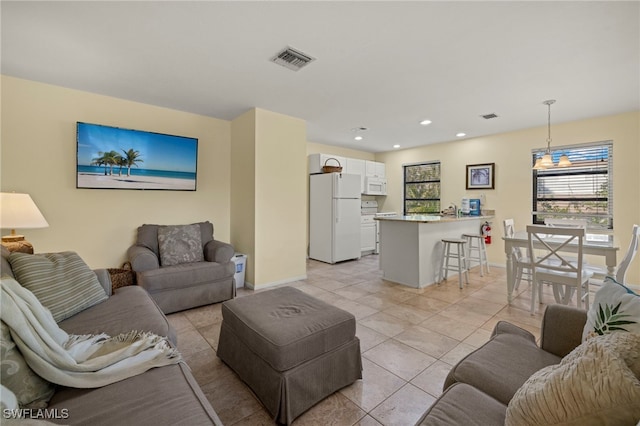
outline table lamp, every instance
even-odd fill
[[[11,234],[6,236],[2,236],[2,245],[12,252],[20,252],[32,254],[34,252],[32,244],[25,240],[24,236],[16,234],[15,229],[31,229],[48,227],[49,225],[31,198],[28,194],[14,193],[0,193],[0,229],[11,229]]]

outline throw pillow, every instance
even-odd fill
[[[163,226],[158,227],[158,241],[160,256],[160,262],[162,266],[168,266],[186,263],[199,262],[204,260],[201,232],[198,224],[191,225]]]
[[[34,255],[15,252],[10,255],[9,260],[16,279],[21,285],[31,291],[52,314],[57,323],[108,298],[96,275],[84,262],[76,252],[51,253]]]
[[[25,408],[45,408],[48,402],[53,395],[55,389],[54,385],[37,375],[28,365],[13,340],[10,333],[10,328],[4,322],[0,322],[0,374],[2,378],[2,385],[7,387],[15,396],[19,405]]]
[[[611,277],[607,277],[603,285],[595,294],[594,301],[587,314],[587,320],[583,332],[582,341],[594,336],[619,331],[640,333],[640,295],[636,294],[628,288],[623,285],[618,283]]]
[[[640,416],[640,349],[640,334],[630,333],[611,333],[589,339],[565,357],[559,364],[546,367],[533,374],[516,393],[508,405],[505,424],[522,426],[535,425],[635,425]]]

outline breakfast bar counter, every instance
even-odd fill
[[[383,272],[383,278],[390,281],[416,288],[422,288],[437,282],[442,255],[442,238],[461,238],[463,233],[479,234],[481,226],[485,221],[490,221],[495,216],[462,216],[464,217],[425,215],[377,217],[380,222],[380,267]]]

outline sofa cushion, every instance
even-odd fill
[[[204,260],[203,249],[200,228],[196,223],[192,225],[162,226],[158,227],[158,242],[160,258],[160,262],[163,267],[186,263],[200,262]]]
[[[233,276],[235,270],[233,263],[222,264],[211,262],[197,262],[199,263],[182,264],[141,272],[137,274],[138,284],[151,293],[179,288],[180,289],[186,289],[190,287],[225,279]]]
[[[69,334],[97,334],[103,332],[113,336],[130,331],[134,328],[141,331],[149,331],[158,335],[167,337],[175,346],[177,342],[176,333],[160,310],[144,289],[136,286],[128,286],[117,289],[109,299],[75,315],[57,324]]]
[[[149,370],[143,374],[129,378],[107,386],[90,390],[60,387],[50,402],[48,409],[66,409],[69,415],[68,419],[62,420],[65,424],[103,425],[223,425],[214,411],[186,365],[180,363]]]
[[[2,379],[2,384],[12,391],[21,407],[30,408],[42,408],[46,407],[55,390],[55,386],[39,376],[29,367],[24,358],[12,339],[9,326],[0,320],[0,376]]]
[[[585,325],[582,337],[583,341],[590,337],[618,331],[640,333],[640,296],[625,286],[616,282],[613,278],[607,277],[603,285],[595,294],[594,301],[587,314],[587,321]]]
[[[35,255],[15,252],[9,256],[9,261],[17,281],[24,287],[30,290],[52,314],[57,323],[108,298],[107,294],[99,282],[95,274],[75,252],[69,252],[39,254]]]
[[[591,338],[579,346],[562,360],[560,364],[547,367],[532,375],[517,392],[509,404],[506,419],[506,425],[587,425],[596,424],[635,425],[640,416],[640,334],[628,333],[613,333]]]
[[[471,386],[463,383],[455,383],[442,394],[416,424],[422,426],[458,426],[462,425],[469,426],[500,426],[504,425],[507,406],[486,394]]]
[[[158,237],[158,229],[159,225],[151,224],[145,224],[139,227],[138,226],[138,231],[136,244],[147,248],[150,250],[159,258]]]
[[[562,358],[544,351],[536,345],[534,337],[524,330],[520,332],[510,332],[512,328],[522,330],[515,326],[503,327],[499,324],[495,328],[506,331],[495,335],[484,345],[468,355],[451,369],[445,381],[444,389],[456,382],[463,382],[475,387],[504,404],[508,404],[515,393],[532,374],[544,367],[559,363]]]

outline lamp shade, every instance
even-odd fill
[[[543,170],[546,168],[541,164],[542,162],[542,158],[537,158],[537,159],[533,167],[534,170]]]
[[[549,168],[554,167],[554,165],[551,154],[549,153],[545,153],[542,158],[540,165],[545,168]]]
[[[567,155],[565,154],[563,154],[560,158],[559,160],[558,167],[568,167],[572,165],[572,164]]]
[[[14,193],[0,193],[0,228],[5,229],[23,229],[44,228],[49,226],[44,217],[28,194]]]

